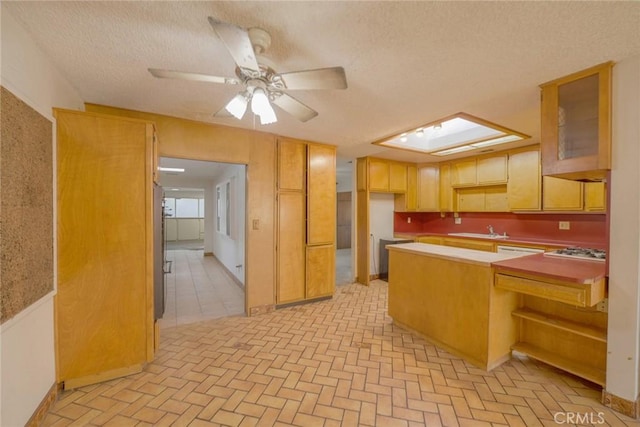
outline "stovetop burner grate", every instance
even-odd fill
[[[578,247],[567,247],[569,248],[559,249],[555,251],[547,252],[543,255],[550,256],[566,257],[570,258],[591,260],[598,261],[606,261],[606,251],[601,249],[586,248]]]

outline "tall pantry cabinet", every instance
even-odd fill
[[[68,389],[102,381],[140,371],[145,363],[153,359],[154,349],[153,286],[153,184],[155,157],[153,123],[145,121],[77,111],[55,110],[57,126],[57,243],[58,263],[57,292],[54,302],[56,341],[57,382]]]
[[[277,269],[276,304],[280,305],[295,302],[314,299],[333,295],[335,287],[335,246],[336,224],[335,147],[287,138],[280,138],[278,142],[277,201],[278,217],[277,240]]]

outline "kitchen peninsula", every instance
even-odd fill
[[[511,314],[519,305],[519,294],[494,287],[494,273],[491,263],[520,257],[524,254],[506,254],[420,243],[407,243],[389,246],[389,277],[388,312],[396,324],[415,331],[433,343],[485,370],[490,370],[510,358],[512,345],[518,341],[518,324]]]

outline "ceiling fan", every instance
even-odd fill
[[[265,58],[260,55],[270,46],[271,38],[267,32],[260,28],[245,29],[235,25],[219,21],[212,17],[208,17],[208,21],[231,55],[236,64],[236,77],[221,77],[203,74],[148,68],[149,72],[154,76],[160,78],[170,78],[226,84],[240,85],[244,88],[221,109],[214,116],[226,117],[230,114],[239,119],[243,117],[249,104],[253,113],[259,116],[262,125],[276,122],[277,118],[271,103],[303,122],[309,121],[319,113],[285,92],[293,90],[347,89],[346,73],[342,67],[335,67],[280,73],[276,73]]]

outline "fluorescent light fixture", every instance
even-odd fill
[[[419,152],[441,156],[453,154],[488,146],[506,143],[530,138],[530,136],[521,133],[470,115],[465,113],[460,113],[434,121],[419,127],[372,143],[382,146]]]
[[[246,111],[248,104],[248,100],[245,92],[241,93],[238,93],[225,107],[226,110],[235,117],[240,120],[244,115]]]
[[[171,188],[170,191],[180,191],[180,189],[178,188]]]
[[[158,170],[164,172],[184,172],[185,170],[184,168],[180,168],[164,167],[158,167]]]
[[[260,117],[261,123],[263,125],[272,123],[277,122],[277,118],[274,111],[264,90],[258,87],[254,90],[251,102],[251,106],[252,112]]]

